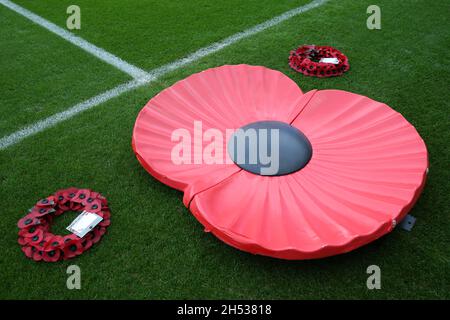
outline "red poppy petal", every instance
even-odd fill
[[[78,191],[78,189],[73,187],[66,189],[61,193],[66,201],[70,201],[74,198]]]
[[[98,228],[98,226],[97,226],[92,233],[91,237],[93,238],[91,239],[94,244],[100,241],[101,238],[103,234],[101,232]]]
[[[55,201],[56,199],[53,195],[46,198],[42,199],[36,203],[36,206],[39,207],[54,207],[56,203]]]
[[[101,215],[104,220],[109,219],[110,219],[111,215],[110,211],[103,211],[97,214]]]
[[[32,258],[32,256],[34,252],[33,253],[33,248],[30,246],[23,246],[21,249],[28,258]]]
[[[63,242],[66,243],[71,242],[69,241],[74,241],[80,238],[77,238],[79,237],[74,234],[69,234],[71,235],[67,235],[63,237]]]
[[[32,259],[36,261],[41,261],[43,259],[42,254],[42,252],[40,252],[37,250],[35,251],[34,251],[32,255]]]
[[[64,258],[71,258],[82,253],[83,251],[83,247],[80,241],[81,240],[73,240],[66,242],[66,243],[63,250],[64,252]]]
[[[31,214],[32,214],[36,217],[41,217],[49,214],[55,212],[55,209],[52,207],[40,207],[36,206],[32,208]]]
[[[70,210],[75,211],[79,211],[83,209],[83,207],[81,203],[78,203],[71,201],[69,206]]]
[[[106,198],[102,196],[98,199],[100,199],[103,207],[104,208],[108,206],[108,202]]]
[[[89,198],[91,195],[91,190],[87,189],[79,189],[75,196],[72,200],[73,201],[81,203],[83,200]]]
[[[58,248],[62,248],[64,245],[64,239],[62,236],[54,235],[50,237],[49,238],[46,242],[46,244],[44,248],[44,251],[49,251],[54,250]]]
[[[29,214],[23,218],[19,220],[17,225],[19,229],[26,228],[32,226],[39,225],[40,223],[40,219],[31,214]]]
[[[192,182],[204,179],[204,184],[208,181],[210,186],[220,182],[220,178],[235,173],[241,170],[235,164],[228,161],[227,152],[224,152],[222,163],[204,165],[202,159],[191,159],[189,164],[178,165],[173,162],[172,155],[173,147],[178,144],[171,139],[172,133],[180,128],[189,132],[190,136],[194,138],[194,122],[202,119],[202,130],[217,129],[225,133],[226,129],[238,128],[251,122],[269,119],[283,121],[291,121],[298,113],[298,100],[303,94],[297,84],[281,72],[258,66],[241,65],[233,66],[228,65],[206,70],[190,76],[182,81],[163,91],[150,100],[137,117],[133,133],[132,145],[138,159],[147,171],[161,181],[179,190],[185,190]],[[158,145],[158,153],[154,151],[154,144]],[[209,143],[203,141],[204,147]]]
[[[97,199],[89,203],[86,203],[84,208],[85,208],[86,211],[92,212],[96,213],[101,211],[102,209],[102,205],[100,200]]]
[[[22,246],[24,246],[29,243],[29,238],[19,237],[18,238],[18,243]]]
[[[65,190],[58,190],[54,195],[56,203],[59,204],[60,204],[60,203],[65,201],[64,194]]]
[[[61,207],[58,207],[55,212],[54,214],[55,216],[59,216],[65,212]]]
[[[44,261],[49,262],[54,262],[58,261],[61,255],[61,251],[56,249],[54,250],[52,250],[43,252],[42,257]]]
[[[83,246],[83,250],[85,251],[92,247],[93,243],[92,240],[88,239],[84,240],[82,244]]]
[[[105,219],[107,220],[102,220],[99,224],[100,226],[105,227],[109,226],[111,223],[110,219]]]
[[[62,210],[62,212],[71,210],[70,208],[71,202],[66,200],[63,200],[65,201],[58,204],[60,210]]]
[[[32,226],[20,230],[19,233],[20,236],[27,238],[31,238],[44,232],[44,229],[40,226]]]

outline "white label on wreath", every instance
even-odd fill
[[[79,237],[81,238],[83,237],[90,231],[100,222],[104,219],[103,218],[95,213],[90,212],[86,211],[83,211],[76,219],[72,221],[72,222],[66,229],[73,233]]]
[[[339,64],[339,60],[336,58],[321,58],[319,62],[322,63],[328,63],[335,64]]]

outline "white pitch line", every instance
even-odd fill
[[[0,140],[0,150],[4,149],[19,142],[25,138],[35,134],[66,120],[67,120],[84,111],[92,108],[107,101],[142,85],[142,82],[138,80],[132,80],[114,88],[80,103],[64,111],[55,114],[49,117],[39,121],[12,134],[1,139]]]
[[[140,78],[120,85],[114,88],[80,103],[66,110],[53,115],[36,123],[26,127],[0,139],[0,151],[13,145],[30,136],[45,130],[59,123],[69,119],[82,112],[98,105],[129,91],[157,80],[168,73],[186,65],[194,62],[208,55],[219,51],[243,39],[256,34],[300,14],[322,5],[330,0],[315,0],[307,4],[293,9],[262,23],[198,50],[188,56],[154,69],[150,71]],[[0,0],[1,4],[6,0]]]
[[[245,38],[252,36],[289,19],[324,4],[330,0],[315,0],[307,4],[290,10],[280,15],[255,26],[233,35],[218,42],[216,42],[206,47],[204,47],[183,58],[155,69],[149,72],[152,75],[157,77],[196,61],[206,56],[219,51]]]
[[[147,76],[147,73],[143,70],[102,49],[75,35],[49,21],[14,3],[8,0],[0,0],[0,4],[5,6],[28,19],[55,34],[67,41],[82,49],[107,63],[128,74],[135,79],[141,78]]]

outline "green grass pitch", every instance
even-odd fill
[[[360,298],[365,299],[450,298],[450,217],[449,194],[450,26],[448,1],[331,0],[325,5],[297,16],[166,75],[156,82],[131,91],[0,151],[0,232],[2,236],[0,260],[0,299],[129,299],[206,298],[297,299]],[[385,103],[401,113],[415,126],[427,144],[430,160],[430,171],[424,192],[411,213],[418,219],[412,233],[397,229],[387,236],[350,253],[319,260],[290,262],[252,255],[229,247],[204,230],[182,203],[182,194],[156,181],[140,166],[131,149],[131,134],[135,119],[142,106],[158,92],[190,74],[215,66],[241,63],[261,65],[281,71],[296,81],[303,90],[336,88],[361,94]],[[183,57],[194,51],[308,2],[310,0],[236,0],[222,1],[202,0],[160,1],[153,0],[101,1],[78,0],[76,4],[81,7],[81,29],[73,33],[147,71]],[[129,80],[129,76],[0,5],[0,138]],[[88,188],[101,192],[108,198],[112,212],[112,225],[100,243],[76,259],[58,263],[37,263],[24,257],[17,242],[17,222],[38,199],[69,186]],[[287,58],[290,50],[301,44],[333,45],[349,57],[351,70],[342,77],[325,79],[309,78],[296,73],[288,67]],[[73,1],[65,0],[37,1],[15,0],[16,3],[64,28],[67,18],[66,9]],[[68,290],[66,269],[71,263],[80,266],[82,273],[82,290]],[[368,290],[366,268],[373,263],[381,267],[382,290]],[[375,4],[381,8],[382,30],[367,30],[367,6]],[[57,219],[55,231],[62,233],[74,215]]]

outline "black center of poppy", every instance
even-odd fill
[[[32,241],[36,241],[40,238],[36,235],[32,237]]]
[[[97,209],[98,207],[98,205],[94,204],[92,207],[92,209]]]
[[[48,203],[48,199],[43,199],[42,202],[43,203],[45,204]]]
[[[75,195],[75,193],[70,193],[69,196],[71,198],[73,198]]]
[[[61,195],[58,197],[59,201],[61,201],[65,198]]]
[[[272,176],[279,176],[289,174],[297,171],[305,167],[310,160],[312,155],[312,147],[308,139],[301,131],[287,123],[276,121],[259,121],[244,126],[239,129],[233,134],[228,142],[228,152],[232,160],[241,168],[245,170],[259,175]]]
[[[29,233],[31,233],[35,232],[36,228],[35,227],[31,227],[29,230]]]
[[[58,246],[59,244],[59,243],[55,241],[55,242],[52,243],[52,246]]]
[[[77,246],[76,245],[72,245],[69,247],[70,251],[75,252],[77,248]]]
[[[80,199],[84,199],[85,197],[85,195],[84,194],[80,194],[79,197]]]
[[[88,198],[87,202],[90,203],[95,199],[92,198]]]
[[[29,218],[27,219],[26,219],[24,223],[25,225],[29,225],[33,220]]]
[[[48,254],[51,258],[52,257],[54,256],[56,252],[53,250],[51,251],[49,251]]]
[[[39,213],[43,213],[46,212],[46,209],[42,208],[39,210]]]

